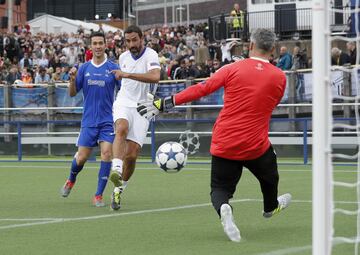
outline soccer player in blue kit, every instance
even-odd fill
[[[96,207],[101,207],[105,206],[102,195],[107,183],[112,163],[112,144],[114,139],[114,135],[112,111],[116,88],[120,88],[120,83],[111,71],[119,69],[118,65],[107,59],[105,54],[106,44],[105,37],[102,32],[95,32],[90,35],[91,48],[93,52],[93,59],[80,66],[79,71],[74,66],[70,71],[70,76],[69,95],[73,98],[81,89],[83,92],[84,103],[83,108],[83,115],[81,123],[81,128],[77,143],[78,148],[71,165],[70,174],[64,185],[61,189],[61,194],[64,198],[68,196],[76,181],[76,177],[83,168],[91,153],[94,147],[100,145],[101,156],[100,171],[99,169],[97,190],[94,197],[93,202]]]

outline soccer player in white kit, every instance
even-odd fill
[[[126,45],[128,50],[119,56],[119,62],[120,70],[114,70],[115,78],[121,81],[121,87],[113,106],[113,115],[115,126],[115,138],[113,144],[113,151],[112,170],[110,175],[110,179],[114,184],[115,187],[112,196],[111,203],[111,207],[114,211],[120,209],[120,197],[133,173],[135,168],[136,160],[139,154],[148,130],[149,121],[137,112],[137,103],[142,101],[147,100],[147,95],[150,91],[150,84],[158,83],[160,79],[160,67],[158,55],[153,49],[144,46],[144,40],[142,32],[140,28],[136,26],[130,26],[124,31]]]

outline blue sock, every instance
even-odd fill
[[[110,172],[111,168],[112,162],[107,162],[101,161],[100,168],[98,176],[98,183],[97,190],[95,196],[102,195],[106,186]]]
[[[72,182],[75,182],[76,181],[76,177],[81,170],[82,170],[84,165],[79,166],[79,164],[78,166],[75,158],[74,158],[72,162],[71,168],[70,170],[70,174],[68,179]]]

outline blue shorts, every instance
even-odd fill
[[[115,136],[113,126],[111,125],[104,125],[106,126],[96,127],[85,127],[81,128],[79,136],[77,142],[76,146],[89,147],[97,147],[99,143],[103,141],[108,142],[112,144]]]

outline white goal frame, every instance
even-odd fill
[[[333,229],[332,210],[332,181],[331,144],[332,118],[330,72],[330,35],[331,35],[329,19],[329,0],[313,0],[312,6],[313,14],[312,47],[313,65],[313,126],[312,171],[313,176],[312,181],[312,255],[330,255],[332,248],[332,233]]]

